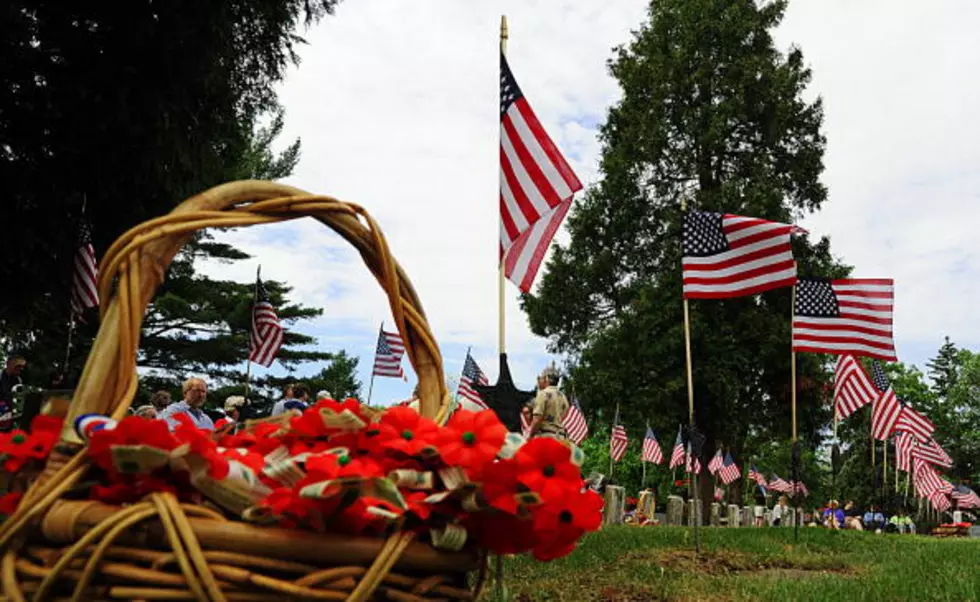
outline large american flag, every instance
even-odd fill
[[[373,375],[387,377],[406,378],[400,364],[405,350],[404,342],[398,333],[387,332],[382,329],[379,334],[373,370]]]
[[[707,466],[708,470],[710,474],[714,475],[723,467],[724,461],[720,448],[709,462]]]
[[[947,512],[951,507],[951,503],[949,497],[944,493],[940,491],[932,491],[927,497],[937,512]]]
[[[895,394],[879,361],[875,359],[872,363],[871,377],[874,384],[879,393],[873,404],[872,415],[872,435],[875,439],[883,441],[887,439],[894,430],[899,417],[902,411],[902,405]]]
[[[675,440],[675,445],[672,450],[671,458],[668,467],[672,469],[685,463],[685,451],[680,428],[679,428],[677,436]]]
[[[838,354],[851,353],[855,355],[874,357],[889,361],[897,361],[892,332],[893,310],[893,281],[889,279],[847,279],[835,280],[800,278],[797,285],[793,324],[793,351]]]
[[[77,315],[81,315],[86,309],[100,305],[97,288],[97,264],[94,249],[91,240],[91,232],[86,224],[82,224],[79,234],[79,244],[73,259],[73,266],[72,283],[70,297],[71,310]]]
[[[846,418],[862,407],[874,401],[878,394],[870,378],[861,363],[851,354],[839,356],[835,369],[834,394],[836,416],[840,419]]]
[[[916,491],[923,497],[927,497],[934,492],[939,491],[945,493],[952,493],[952,486],[948,482],[941,478],[932,466],[916,457],[913,461],[913,479]]]
[[[791,483],[791,489],[794,495],[801,495],[804,497],[809,497],[809,491],[807,487],[804,482],[802,480]]]
[[[768,488],[781,493],[792,493],[793,488],[791,484],[774,473],[773,474],[773,478],[769,483]]]
[[[457,392],[459,396],[468,400],[486,409],[488,407],[473,386],[475,384],[484,386],[489,384],[488,379],[472,357],[469,351],[467,351]]]
[[[909,472],[911,468],[911,452],[917,443],[912,435],[906,432],[898,432],[895,437],[895,455],[897,469],[905,472]]]
[[[619,422],[619,414],[617,409],[612,430],[610,444],[610,455],[613,460],[619,462],[624,455],[628,444],[628,438],[624,427]]]
[[[980,497],[971,489],[963,485],[959,485],[952,493],[952,497],[957,503],[958,508],[963,509],[967,509],[976,507],[980,507]]]
[[[664,458],[654,431],[648,425],[647,427],[643,443],[642,456],[642,461],[657,464],[661,464]]]
[[[903,401],[901,412],[895,426],[896,430],[909,432],[917,439],[921,441],[926,441],[930,439],[935,430],[935,426],[929,419]]]
[[[749,478],[755,482],[759,485],[767,488],[768,484],[763,474],[760,472],[758,470],[754,463],[750,466],[749,473]]]
[[[719,469],[719,475],[723,483],[727,485],[740,478],[741,474],[740,470],[730,454],[726,452],[722,467]]]
[[[911,457],[917,459],[945,468],[951,468],[953,464],[952,458],[949,455],[936,441],[931,438],[913,445],[911,449]]]
[[[524,292],[529,292],[539,266],[554,235],[571,205],[574,193],[582,189],[582,185],[535,115],[512,74],[505,56],[500,54],[500,211],[501,217],[500,250],[506,276]]]
[[[790,240],[791,233],[800,230],[794,226],[755,218],[727,214],[690,211],[684,214],[682,275],[683,279],[683,293],[686,298],[728,298],[753,294],[780,287],[792,286],[797,281],[797,272]]]
[[[589,428],[579,403],[576,398],[572,397],[568,411],[563,419],[563,426],[569,440],[578,445],[585,440],[589,432]]]
[[[249,350],[249,360],[266,367],[270,367],[282,345],[284,332],[274,306],[270,302],[266,291],[261,279],[257,275],[255,303],[253,304]]]

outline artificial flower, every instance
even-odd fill
[[[521,447],[514,459],[518,465],[518,480],[535,492],[539,493],[545,502],[559,500],[570,492],[579,491],[582,482],[580,468],[571,462],[571,449],[566,445],[554,439],[543,437],[533,439]]]
[[[10,492],[0,496],[0,516],[4,516],[4,517],[12,515],[16,510],[23,496],[23,492]]]
[[[535,558],[542,561],[550,560],[561,557],[570,553],[584,533],[597,530],[601,524],[602,498],[592,490],[586,490],[569,494],[559,499],[538,506],[533,509],[533,529],[537,541],[532,551]]]
[[[381,448],[415,457],[430,457],[436,454],[437,450],[434,444],[439,434],[439,428],[433,420],[421,416],[417,411],[406,406],[390,408],[382,417],[379,423],[381,443]]]
[[[92,458],[95,464],[108,471],[116,471],[113,459],[112,446],[146,446],[169,452],[177,447],[181,443],[170,433],[167,423],[162,420],[148,420],[134,416],[122,419],[114,428],[98,430],[92,433],[88,446],[88,453]]]
[[[447,465],[462,467],[467,470],[473,479],[481,472],[485,465],[493,461],[500,450],[508,431],[492,410],[473,412],[458,409],[449,421],[446,427],[440,431],[439,446],[440,455]]]

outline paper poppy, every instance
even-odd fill
[[[596,493],[590,490],[584,492],[567,495],[559,500],[537,506],[532,510],[534,521],[534,531],[537,542],[533,549],[533,554],[536,559],[543,561],[555,559],[570,553],[584,533],[597,530],[601,524],[602,498]]]
[[[492,410],[474,412],[459,410],[453,414],[445,429],[441,430],[439,440],[439,453],[445,463],[452,466],[458,466],[470,471],[473,478],[483,470],[484,466],[495,459],[502,446],[508,431]]]
[[[560,499],[569,493],[580,490],[582,481],[580,468],[571,462],[571,448],[554,439],[541,437],[533,439],[520,448],[515,458],[518,466],[518,479],[533,491],[540,494],[545,502],[549,502]]]
[[[382,417],[379,423],[380,446],[385,449],[411,456],[434,456],[437,452],[435,445],[436,440],[439,434],[439,427],[430,419],[423,417],[415,410],[405,406],[390,408]]]
[[[162,420],[148,420],[133,416],[122,419],[113,429],[104,429],[93,432],[89,441],[88,452],[95,464],[106,470],[115,470],[111,447],[118,445],[127,446],[146,446],[170,452],[180,444],[170,432],[167,423]]]

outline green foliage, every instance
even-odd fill
[[[565,600],[583,602],[642,600],[677,600],[837,602],[841,600],[921,602],[980,599],[980,572],[975,563],[958,561],[980,553],[978,540],[951,540],[909,535],[876,535],[868,532],[832,531],[820,528],[800,528],[798,543],[791,528],[744,529],[711,528],[702,530],[703,552],[699,558],[694,555],[691,529],[676,527],[640,527],[616,526],[586,536],[571,556],[548,563],[537,562],[525,555],[508,558],[505,568],[506,582],[515,600],[531,602]]]
[[[928,373],[933,382],[933,389],[939,397],[944,398],[948,396],[950,388],[956,385],[958,360],[958,350],[947,335],[937,355],[927,363]]]
[[[784,222],[821,207],[827,192],[819,180],[825,141],[820,129],[823,117],[822,101],[807,102],[801,97],[812,76],[797,48],[784,55],[775,49],[770,33],[782,19],[786,3],[722,2],[718,0],[660,0],[650,3],[649,17],[628,45],[617,49],[609,68],[623,90],[622,99],[610,109],[602,130],[601,180],[574,206],[567,221],[570,243],[555,248],[536,294],[521,299],[534,333],[549,338],[552,350],[573,356],[578,393],[590,418],[607,413],[619,401],[624,423],[638,425],[650,420],[659,433],[674,433],[687,414],[681,293],[681,199],[694,209],[735,213]],[[786,289],[746,298],[690,303],[696,414],[709,455],[718,447],[728,447],[740,464],[766,441],[788,446],[791,432],[790,291]],[[799,432],[805,449],[815,449],[830,415],[823,394],[831,376],[823,356],[798,355]],[[794,250],[801,273],[840,278],[850,271],[831,256],[829,239],[797,238]],[[777,470],[788,476],[789,465]]]
[[[329,365],[323,369],[316,375],[303,381],[311,390],[311,394],[315,395],[319,390],[327,390],[336,400],[343,400],[349,398],[361,398],[361,384],[356,377],[359,358],[347,354],[343,349],[333,355]]]
[[[0,178],[5,183],[4,250],[0,257],[0,279],[7,285],[0,300],[0,338],[4,346],[28,350],[32,360],[30,379],[44,381],[51,366],[64,360],[71,269],[79,221],[91,221],[96,254],[101,256],[112,241],[133,225],[168,212],[176,203],[203,189],[248,174],[272,178],[289,171],[299,156],[296,142],[269,162],[268,144],[282,128],[274,86],[296,60],[297,27],[316,21],[333,10],[337,0],[236,0],[232,2],[151,2],[51,4],[13,0],[0,7],[1,80],[5,92],[0,99]],[[84,341],[94,334],[96,319],[81,328],[75,365],[87,350]],[[265,128],[258,127],[266,114],[273,117]]]

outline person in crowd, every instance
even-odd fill
[[[558,388],[560,380],[560,375],[553,365],[545,369],[539,377],[539,385],[546,384],[544,388],[539,390],[534,402],[529,430],[528,438],[544,436],[564,440],[567,436],[563,424],[563,420],[570,407],[568,400]]]
[[[782,526],[783,519],[788,519],[789,517],[788,498],[784,495],[779,498],[778,502],[774,507],[772,513],[772,525],[776,527]]]
[[[302,411],[306,409],[309,404],[310,392],[308,386],[301,384],[295,384],[293,387],[294,400],[288,401],[284,404],[284,410],[297,410]]]
[[[823,523],[825,527],[835,529],[840,529],[844,527],[845,517],[843,511],[840,509],[838,500],[831,500],[823,514]]]
[[[160,417],[166,420],[171,429],[176,428],[179,423],[175,416],[183,415],[190,419],[196,427],[209,430],[214,430],[214,424],[211,418],[201,409],[207,399],[207,384],[202,378],[191,377],[184,382],[182,388],[183,400],[169,405],[160,413]]]
[[[753,512],[755,527],[764,527],[764,514],[766,506],[766,499],[765,494],[761,486],[757,486],[755,490],[755,503]]]
[[[215,422],[215,428],[220,429],[226,426],[235,424],[239,422],[241,418],[241,412],[246,402],[245,396],[229,396],[225,401],[223,408],[224,416]]]
[[[296,400],[294,396],[296,384],[290,384],[285,387],[283,398],[275,403],[270,415],[275,416],[284,413],[286,410],[286,403],[295,404]]]
[[[151,395],[150,404],[154,406],[157,409],[158,413],[161,412],[172,403],[172,400],[170,392],[165,390],[158,390]]]
[[[896,514],[889,519],[889,524],[894,526],[899,534],[904,534],[906,533],[915,534],[915,525],[911,518],[906,513],[904,509],[900,508]]]
[[[139,407],[135,411],[135,416],[149,420],[152,420],[158,418],[158,413],[156,408],[152,405],[147,404]]]
[[[884,527],[886,523],[885,516],[880,511],[878,507],[872,504],[867,512],[863,515],[863,522],[865,530],[872,530],[879,533]]]
[[[844,513],[845,517],[844,522],[844,528],[849,529],[863,531],[864,529],[862,524],[860,511],[856,506],[853,500],[846,502],[844,509]]]
[[[23,385],[22,374],[28,363],[24,357],[17,355],[12,355],[7,358],[4,370],[0,374],[0,432],[8,432],[14,427],[14,390]]]
[[[332,394],[327,390],[321,390],[317,392],[316,399],[317,401],[325,399],[333,399]]]

